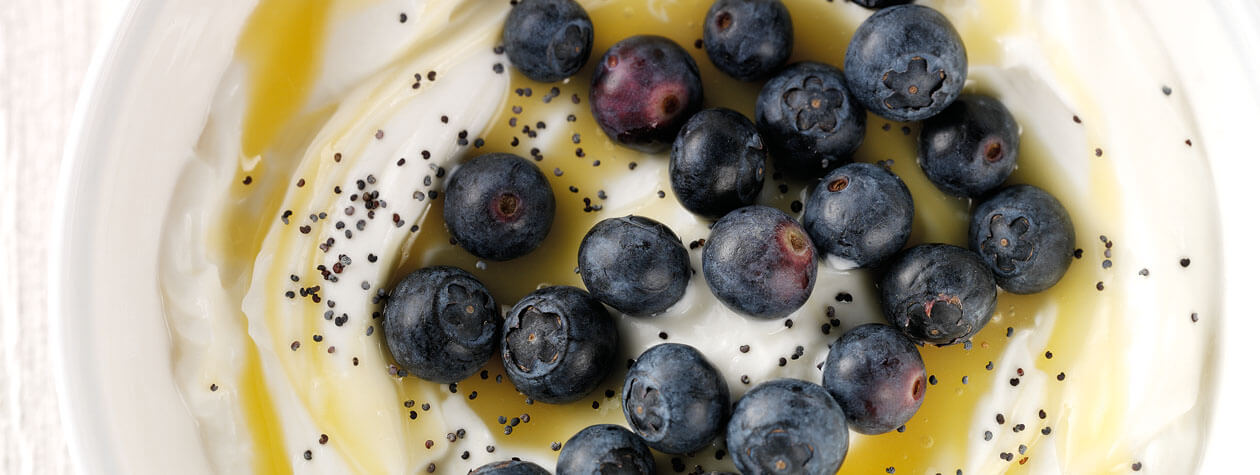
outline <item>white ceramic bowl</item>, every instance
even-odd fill
[[[183,402],[172,377],[172,346],[162,311],[156,273],[160,233],[186,150],[181,144],[195,143],[203,124],[192,117],[203,116],[214,90],[191,90],[185,85],[231,58],[230,42],[197,41],[224,36],[223,4],[250,0],[223,0],[219,2],[136,0],[121,17],[113,41],[100,49],[81,100],[67,154],[56,207],[56,235],[50,266],[52,342],[61,405],[75,467],[89,473],[193,473],[209,471],[193,419]],[[1175,7],[1182,2],[1152,2],[1148,17],[1176,61],[1185,93],[1191,100],[1202,146],[1207,147],[1219,194],[1225,260],[1225,312],[1215,380],[1221,382],[1203,473],[1225,473],[1246,464],[1257,416],[1249,407],[1252,364],[1256,362],[1246,343],[1259,329],[1248,301],[1256,254],[1250,242],[1257,230],[1252,192],[1256,174],[1255,129],[1260,120],[1260,4],[1245,0],[1222,0],[1188,12]]]

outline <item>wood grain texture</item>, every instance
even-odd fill
[[[102,35],[123,8],[124,0],[5,0],[0,3],[0,474],[67,473],[72,470],[57,402],[49,344],[49,316],[47,312],[47,262],[49,246],[58,239],[51,234],[52,211],[63,150],[75,104],[95,47],[108,41]]]

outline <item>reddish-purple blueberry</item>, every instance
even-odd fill
[[[611,47],[597,65],[593,75],[590,96],[591,108],[595,120],[610,138],[623,145],[646,152],[660,152],[669,147],[683,124],[700,109],[703,102],[703,91],[697,66],[693,58],[680,46],[671,40],[659,36],[641,35],[624,39]]]
[[[924,363],[915,344],[899,331],[888,325],[873,323],[859,326],[849,331],[831,345],[823,370],[823,385],[837,401],[844,411],[850,427],[860,433],[871,435],[889,432],[907,423],[922,404],[927,384],[927,378]]]
[[[771,319],[784,317],[802,306],[808,299],[814,287],[817,269],[817,257],[814,245],[809,236],[796,220],[774,208],[755,205],[738,209],[722,217],[714,226],[702,253],[702,266],[706,281],[714,295],[726,306],[742,314],[756,318]]]

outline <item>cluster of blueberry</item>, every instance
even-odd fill
[[[670,151],[669,179],[682,206],[715,222],[701,256],[707,286],[726,307],[751,318],[778,319],[802,307],[813,291],[820,251],[851,266],[882,269],[881,301],[888,324],[854,327],[832,345],[823,369],[823,385],[785,378],[756,385],[732,406],[724,377],[696,348],[671,342],[650,348],[633,362],[622,388],[623,409],[629,428],[600,424],[581,431],[565,444],[556,469],[560,473],[653,473],[655,464],[648,447],[669,454],[693,453],[723,436],[737,468],[747,473],[834,473],[846,457],[849,428],[868,435],[887,432],[907,423],[922,403],[927,375],[916,344],[948,345],[970,339],[994,314],[998,286],[1015,293],[1037,293],[1055,284],[1066,273],[1074,247],[1074,231],[1064,206],[1043,190],[1022,184],[998,190],[1014,170],[1019,126],[1000,101],[962,93],[968,66],[962,39],[944,16],[928,7],[873,0],[858,3],[878,10],[858,28],[848,48],[843,70],[814,61],[785,65],[792,51],[792,19],[780,0],[716,0],[705,19],[703,45],[715,67],[739,80],[767,80],[757,100],[755,122],[728,108],[701,109],[703,90],[695,60],[673,41],[657,36],[632,36],[609,48],[595,68],[589,95],[594,118],[610,138],[625,146],[649,152]],[[510,382],[527,397],[546,403],[568,403],[588,395],[614,368],[619,342],[618,330],[605,305],[633,317],[663,313],[684,295],[690,275],[688,252],[677,235],[663,224],[644,217],[628,216],[601,220],[582,239],[577,262],[586,290],[565,286],[547,287],[524,297],[501,320],[493,297],[470,273],[451,267],[429,267],[410,274],[393,291],[384,311],[387,347],[401,366],[421,378],[449,384],[471,376],[499,350]],[[451,174],[442,215],[455,242],[481,259],[509,260],[531,252],[548,236],[555,213],[555,199],[544,175],[528,160],[509,154],[488,154],[473,158]],[[850,161],[863,140],[867,110],[895,121],[923,120],[919,161],[927,177],[944,192],[975,199],[967,248],[925,243],[906,250],[914,214],[913,198],[901,179],[883,167]],[[592,25],[584,9],[572,0],[522,0],[509,15],[503,39],[507,55],[522,73],[538,81],[555,81],[574,75],[586,62],[592,46]],[[774,208],[755,205],[771,155],[780,169],[819,181],[805,204],[802,223]],[[548,473],[531,463],[512,461],[484,466],[474,473]]]

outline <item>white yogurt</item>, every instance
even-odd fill
[[[434,404],[417,423],[409,421],[395,379],[379,369],[389,365],[370,313],[378,308],[373,298],[415,236],[410,227],[432,211],[424,176],[451,169],[470,152],[456,143],[462,130],[470,140],[486,129],[509,95],[507,75],[490,73],[493,64],[507,62],[494,52],[507,2],[434,0],[428,2],[387,1],[331,19],[325,58],[306,110],[332,108],[317,132],[288,163],[254,164],[240,149],[246,93],[250,87],[243,62],[234,62],[217,78],[219,87],[200,141],[195,144],[166,231],[161,272],[180,385],[217,471],[235,473],[251,470],[258,449],[250,443],[251,421],[238,390],[251,354],[257,355],[287,457],[300,471],[416,473],[432,462],[452,473],[515,455],[551,467],[555,454],[545,450],[473,451],[466,460],[447,443],[426,451],[406,444],[411,434],[444,434],[456,427],[467,429],[465,446],[495,445],[495,432],[470,410],[465,396],[435,389],[423,396]],[[1122,395],[1122,427],[1102,444],[1084,434],[1107,414],[1065,414],[1028,464],[1034,473],[1077,473],[1129,468],[1102,465],[1120,453],[1144,462],[1149,472],[1184,473],[1197,466],[1205,418],[1200,375],[1213,326],[1194,327],[1186,317],[1192,309],[1207,314],[1215,310],[1215,253],[1198,252],[1193,276],[1182,276],[1173,258],[1210,239],[1216,216],[1190,218],[1209,195],[1201,149],[1179,145],[1183,137],[1194,137],[1183,103],[1161,97],[1160,85],[1178,86],[1167,59],[1142,41],[1151,35],[1133,15],[1141,6],[1111,2],[1024,2],[1006,3],[1016,21],[998,41],[1001,48],[996,64],[973,65],[971,76],[1004,101],[1022,124],[1024,136],[1044,145],[1066,180],[1059,197],[1072,209],[1087,210],[1089,201],[1106,197],[1122,202],[1123,216],[1074,215],[1078,227],[1113,229],[1117,264],[1142,261],[1158,279],[1144,279],[1127,269],[1106,284],[1126,294],[1105,334],[1086,335],[1089,357],[1115,361],[1133,392]],[[618,317],[625,355],[632,356],[661,341],[658,332],[698,348],[723,371],[735,398],[749,388],[739,380],[793,377],[819,382],[828,343],[841,333],[817,331],[838,290],[852,293],[855,303],[837,307],[843,329],[881,319],[868,272],[822,265],[813,297],[791,318],[800,328],[740,317],[718,303],[697,272],[683,299],[665,314],[648,320]],[[940,466],[939,472],[990,473],[1011,466],[998,455],[1039,436],[1037,426],[1018,433],[993,421],[993,413],[1034,414],[1056,376],[1035,367],[1055,325],[1055,308],[1036,316],[1036,330],[1016,333],[994,372],[1027,371],[1018,388],[995,383],[975,413],[964,466]],[[276,215],[250,269],[227,268],[206,237],[221,223],[216,213],[237,186],[238,159],[272,178],[305,186],[288,188],[282,209],[293,210],[287,225]],[[606,217],[637,213],[665,222],[687,242],[707,235],[707,224],[655,193],[667,183],[664,160],[652,160],[607,188]],[[1176,163],[1192,200],[1149,191],[1167,180],[1151,163]],[[965,30],[994,8],[932,1]],[[1064,398],[1069,408],[1099,396],[1089,391],[1091,375],[1078,380]],[[379,28],[379,18],[411,11],[407,36]],[[1105,149],[1119,183],[1099,181],[1093,148]],[[369,221],[362,201],[349,198],[374,190],[384,204]],[[315,267],[340,264],[336,283],[320,279]],[[438,71],[415,90],[407,79],[414,71]],[[557,144],[569,138],[541,130],[541,140]],[[319,304],[298,289],[319,284]],[[338,434],[328,445],[315,443],[324,432]],[[928,397],[948,397],[945,388],[929,388]],[[1103,252],[1095,243],[1077,242],[1091,253]],[[1091,125],[1083,128],[1068,120],[1075,114]],[[701,269],[698,250],[691,251],[693,269]],[[780,366],[800,345],[804,353]],[[988,429],[995,434],[991,442],[977,436]],[[1116,186],[1101,195],[1095,187]],[[440,124],[435,110],[449,117]]]

